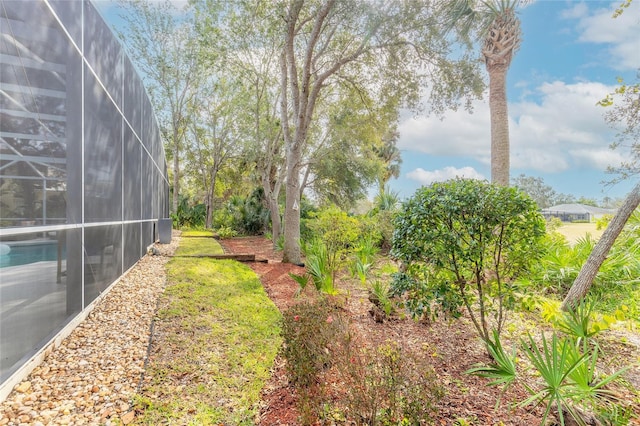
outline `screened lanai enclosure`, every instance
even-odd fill
[[[157,239],[157,219],[168,217],[168,184],[164,152],[153,110],[141,80],[118,41],[90,1],[42,0],[0,0],[0,389],[6,389],[36,356],[91,308],[91,304],[146,253],[146,248]]]

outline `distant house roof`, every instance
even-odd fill
[[[560,213],[558,212],[569,214],[585,214],[596,215],[613,214],[617,213],[615,209],[608,209],[596,207],[580,204],[561,204],[542,209],[541,210],[542,213]]]

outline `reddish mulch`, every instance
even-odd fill
[[[430,324],[420,323],[409,319],[375,322],[369,313],[372,305],[368,300],[366,291],[360,286],[346,280],[338,285],[346,293],[344,308],[350,320],[350,325],[364,343],[377,344],[387,341],[395,341],[417,353],[428,356],[440,382],[447,392],[438,405],[438,413],[434,425],[454,425],[457,419],[463,418],[475,425],[535,425],[540,423],[540,409],[534,410],[519,408],[511,409],[512,402],[526,399],[528,394],[522,389],[515,387],[504,395],[500,407],[494,409],[500,393],[500,388],[486,386],[485,379],[463,373],[478,362],[487,363],[489,359],[469,322],[463,319],[451,321],[443,320]],[[281,263],[282,255],[273,250],[270,241],[262,237],[245,237],[219,241],[227,253],[255,253],[258,258],[269,259],[268,263],[257,262],[248,264],[259,276],[267,293],[282,312],[299,301],[295,296],[300,286],[287,274],[291,272],[302,274],[304,269],[294,265]],[[296,396],[294,388],[288,384],[283,360],[278,359],[271,379],[264,390],[260,420],[262,425],[299,425],[299,413],[296,407]]]

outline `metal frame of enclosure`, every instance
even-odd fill
[[[4,399],[13,385],[33,368],[49,347],[68,334],[118,278],[138,261],[157,237],[157,220],[168,216],[169,194],[164,151],[155,117],[141,80],[119,42],[90,1],[46,0],[0,0],[0,401]]]

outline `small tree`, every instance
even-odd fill
[[[458,317],[461,307],[465,306],[481,338],[486,342],[491,339],[490,314],[494,315],[494,326],[499,334],[505,320],[504,311],[513,280],[531,266],[541,255],[540,241],[545,232],[545,225],[534,201],[518,190],[474,180],[457,179],[421,188],[404,205],[396,218],[391,255],[403,263],[402,272],[396,275],[392,288],[395,294],[407,293],[409,309],[415,314],[429,313],[434,301],[446,312]]]
[[[314,220],[310,221],[308,226],[314,232],[316,240],[316,246],[313,250],[313,255],[321,257],[324,265],[326,265],[327,279],[330,279],[330,286],[332,289],[335,282],[337,272],[342,268],[347,260],[349,254],[356,246],[360,233],[358,220],[335,206],[332,206],[317,213],[313,213]]]

